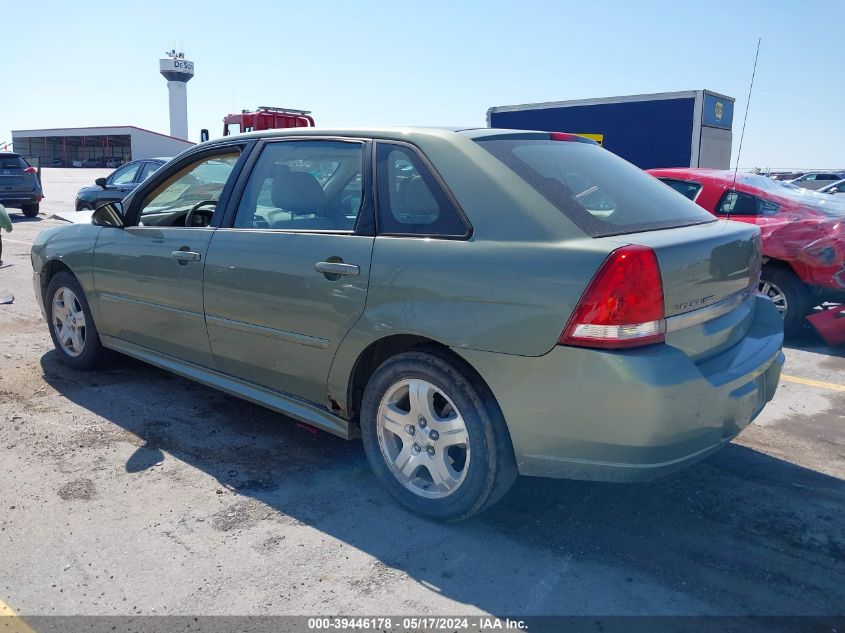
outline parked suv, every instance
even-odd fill
[[[597,144],[574,135],[514,130],[440,130],[419,128],[334,130],[299,128],[218,139],[189,149],[163,167],[121,202],[98,207],[89,223],[42,230],[31,249],[35,286],[59,359],[76,369],[92,369],[107,347],[273,409],[343,438],[360,438],[376,478],[406,507],[428,517],[453,520],[468,517],[502,498],[518,474],[625,482],[652,478],[694,462],[724,446],[753,420],[775,393],[784,359],[782,322],[771,301],[756,294],[760,268],[760,229],[747,224],[722,221]]]
[[[837,181],[841,180],[845,177],[842,173],[836,172],[810,172],[787,182],[798,187],[813,190],[818,190]]]
[[[133,161],[122,166],[113,172],[108,177],[95,179],[95,186],[90,186],[80,189],[76,198],[75,205],[76,211],[92,210],[105,203],[121,200],[170,159],[165,157]]]
[[[40,202],[44,197],[36,169],[30,165],[21,155],[13,153],[0,153],[0,203],[6,207],[21,209],[25,216],[32,217],[38,215]]]

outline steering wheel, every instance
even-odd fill
[[[187,227],[191,227],[195,226],[193,223],[194,216],[196,215],[201,207],[209,205],[216,205],[218,201],[216,200],[205,200],[199,202],[192,206],[190,210],[186,213],[184,225]],[[205,210],[206,212],[210,211],[213,216],[213,210]],[[207,226],[205,225],[197,225],[200,226]]]

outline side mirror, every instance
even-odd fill
[[[102,177],[95,179],[95,184],[99,186],[103,189],[107,189],[107,183],[106,178]]]
[[[97,226],[120,228],[124,227],[122,202],[111,202],[98,207],[93,213],[91,219],[91,223]]]
[[[207,129],[201,129],[200,136],[200,142],[204,142],[209,140],[209,130]]]

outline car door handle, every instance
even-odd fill
[[[327,275],[354,276],[358,276],[360,273],[360,268],[356,265],[348,264],[340,262],[332,262],[323,261],[315,263],[315,270],[320,273]]]
[[[187,250],[174,250],[171,254],[174,259],[178,262],[192,262],[201,260],[201,255],[200,253]]]

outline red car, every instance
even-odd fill
[[[734,185],[734,171],[685,168],[646,170],[651,174],[716,216],[756,224],[761,228],[764,263],[760,290],[771,298],[783,315],[786,334],[795,334],[803,327],[804,319],[814,307],[828,301],[845,303],[845,202],[834,196],[819,193],[778,182],[764,176],[738,172]]]

